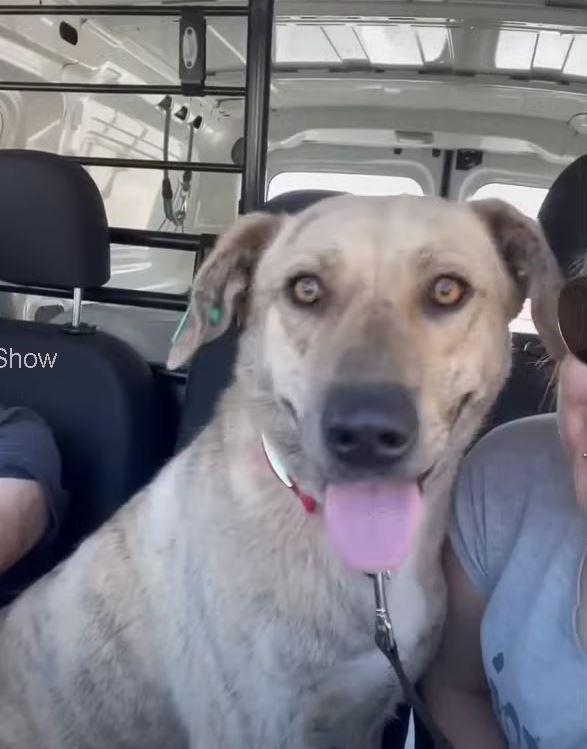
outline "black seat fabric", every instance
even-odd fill
[[[506,422],[540,413],[554,412],[556,406],[555,391],[552,378],[554,369],[553,363],[547,360],[536,335],[528,334],[513,334],[512,370],[482,431],[483,434]]]
[[[181,418],[176,450],[182,450],[208,424],[212,417],[217,403],[222,393],[231,382],[238,348],[239,330],[234,324],[224,335],[204,346],[192,360],[188,373],[185,394],[185,400]]]
[[[222,392],[230,384],[238,346],[238,328],[234,325],[224,335],[202,348],[192,361],[188,373],[184,408],[181,420],[177,448],[182,449],[210,420],[217,402]],[[288,192],[275,197],[264,205],[261,210],[275,214],[284,213],[295,214],[323,199],[342,194],[334,191],[318,190]]]
[[[43,416],[54,432],[63,462],[63,487],[69,492],[69,504],[55,558],[65,555],[80,538],[95,529],[152,476],[165,457],[165,443],[171,444],[170,425],[161,415],[152,372],[144,360],[126,343],[91,328],[73,331],[67,326],[3,319],[0,323],[0,404],[29,406]],[[0,151],[0,279],[14,282],[64,288],[100,286],[110,278],[110,254],[108,231],[102,199],[96,186],[82,168],[55,155],[20,151]],[[54,366],[32,366],[34,353],[54,359]]]

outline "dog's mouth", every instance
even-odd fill
[[[424,487],[437,465],[433,463],[420,473],[401,477],[401,466],[399,472],[390,466],[389,471],[379,469],[375,475],[344,475],[338,466],[334,472],[323,467],[328,477],[324,474],[323,515],[326,533],[333,551],[349,566],[359,571],[371,573],[395,569],[402,563],[411,551],[420,523]],[[283,396],[280,400],[282,406],[292,419],[293,425],[298,426],[301,422],[291,402]],[[313,463],[319,476],[323,471],[314,463],[313,456],[308,454],[305,459]]]
[[[327,534],[333,549],[347,565],[362,572],[372,573],[396,569],[405,559],[412,548],[419,525],[423,504],[422,492],[424,483],[432,474],[435,466],[433,464],[415,480],[382,479],[378,480],[328,485],[325,492],[324,515]]]
[[[412,548],[419,525],[422,511],[424,485],[436,467],[435,462],[414,480],[404,479],[385,479],[328,485],[325,494],[324,515],[327,534],[334,551],[352,568],[369,573],[391,570],[398,567],[405,559]]]

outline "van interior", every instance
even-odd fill
[[[294,212],[332,193],[435,195],[457,201],[501,197],[540,221],[565,275],[575,273],[587,242],[587,0],[275,0],[124,3],[110,0],[0,3],[0,389],[0,403],[32,406],[51,424],[62,452],[65,487],[73,496],[63,538],[50,568],[139,489],[208,422],[218,395],[230,380],[239,332],[236,327],[199,353],[188,368],[172,373],[164,367],[171,339],[185,309],[191,282],[219,233],[239,215],[256,209]],[[550,370],[526,307],[512,325],[513,372],[485,428],[555,407]],[[59,354],[54,366],[30,368],[10,356],[15,349]],[[386,747],[404,746],[396,735],[387,735]]]

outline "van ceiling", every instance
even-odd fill
[[[587,82],[587,15],[577,6],[585,0],[572,0],[573,8],[566,7],[562,0],[527,0],[523,3],[451,2],[444,0],[363,0],[359,2],[346,0],[276,0],[276,28],[273,57],[276,68],[381,69],[408,69],[460,74],[490,73],[566,82],[575,80]],[[170,77],[176,77],[176,24],[156,20],[119,17],[99,20],[100,25],[135,42],[169,66]],[[208,69],[212,72],[243,72],[246,53],[246,31],[244,19],[209,19]]]
[[[467,135],[466,147],[483,147],[492,142],[519,151],[535,150],[551,160],[564,160],[587,150],[587,3],[583,0],[533,0],[500,2],[429,0],[277,0],[272,91],[272,148],[284,146],[298,138],[326,143],[341,139],[331,133],[345,127],[364,139],[361,129],[410,132],[410,141],[449,147]],[[177,81],[177,22],[170,19],[125,17],[69,18],[80,39],[75,46],[59,38],[57,18],[1,18],[0,37],[6,63],[0,63],[0,78],[36,78],[88,82],[152,83]],[[208,77],[214,84],[243,85],[246,53],[246,27],[244,19],[209,18],[207,47]],[[243,114],[242,101],[211,99],[192,105],[224,128],[238,131]],[[157,103],[152,96],[133,103],[134,112]],[[463,113],[467,114],[467,133],[463,134]],[[120,4],[96,0],[96,4]]]

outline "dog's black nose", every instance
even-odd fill
[[[360,469],[384,468],[403,457],[412,446],[417,436],[418,418],[413,399],[407,390],[400,386],[357,386],[341,385],[333,388],[327,396],[322,419],[322,431],[324,443],[332,457],[349,467]]]

